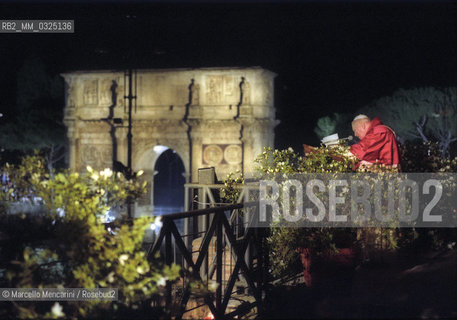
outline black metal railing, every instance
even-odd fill
[[[248,294],[254,297],[254,301],[251,306],[261,310],[264,273],[263,266],[263,253],[261,237],[258,229],[249,227],[249,222],[257,212],[257,204],[244,203],[210,208],[166,215],[161,217],[163,224],[157,239],[147,252],[150,258],[160,251],[166,264],[172,264],[179,260],[185,274],[190,275],[189,279],[182,281],[183,289],[179,298],[178,308],[174,312],[173,317],[180,320],[187,311],[187,304],[191,295],[190,278],[199,281],[213,277],[214,272],[217,285],[215,292],[209,292],[203,295],[204,303],[217,320],[227,316],[227,307],[232,296],[238,291],[233,289],[238,278],[243,278]],[[176,225],[176,221],[183,219],[193,219],[201,216],[208,216],[210,222],[208,228],[199,233],[203,236],[199,250],[195,251],[192,247],[192,239],[198,233],[181,234]],[[171,308],[173,296],[171,284],[167,284],[165,302],[167,309]],[[226,217],[232,217],[237,214],[242,215],[244,223],[242,227],[232,224],[234,220]],[[223,272],[227,254],[231,255],[230,259],[234,259],[234,264],[229,268],[229,272]],[[210,259],[209,248],[215,239],[215,259]],[[205,263],[210,265],[204,268]],[[228,278],[223,276],[230,274]]]

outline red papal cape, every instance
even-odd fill
[[[378,116],[372,120],[365,136],[360,142],[351,146],[350,151],[360,160],[364,160],[371,163],[378,163],[388,165],[396,165],[400,164],[399,148],[397,146],[395,134],[392,129],[382,124]]]

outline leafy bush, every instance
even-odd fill
[[[312,248],[314,252],[318,254],[359,243],[357,229],[335,228],[286,228],[279,225],[270,228],[267,243],[269,247],[271,269],[273,276],[282,276],[290,274],[299,265],[297,249],[301,247]],[[283,174],[308,173],[306,174],[321,173],[337,174],[353,172],[356,159],[350,156],[349,147],[343,144],[331,147],[321,147],[303,157],[296,153],[290,148],[286,150],[274,150],[268,147],[256,158],[258,179],[269,180],[274,180]],[[393,249],[401,247],[420,246],[426,245],[433,248],[444,248],[455,245],[451,237],[455,237],[455,232],[443,228],[432,230],[428,229],[398,228],[394,225],[390,228],[381,228],[381,236],[385,247]],[[450,159],[442,158],[437,144],[431,143],[408,143],[401,147],[402,155],[402,168],[404,172],[456,172],[457,166],[457,159]],[[233,195],[235,180],[231,175],[225,185],[226,194]],[[388,175],[391,169],[379,165],[374,171],[379,174]],[[373,187],[374,183],[370,180],[377,177],[366,175],[362,177],[368,180]],[[243,183],[242,179],[238,179],[237,183]],[[340,210],[351,210],[346,207]]]
[[[401,147],[402,155],[402,168],[404,172],[448,172],[457,173],[457,158],[446,158],[442,157],[438,142],[407,142]],[[397,231],[400,234],[399,241],[402,248],[409,248],[417,251],[427,249],[441,250],[446,249],[452,249],[456,247],[457,230],[454,228],[439,228],[435,229],[427,228],[421,228],[417,229],[402,229]],[[457,208],[447,208],[455,212]]]
[[[67,301],[56,304],[45,302],[17,302],[5,304],[0,313],[1,317],[24,318],[81,318],[118,317],[152,310],[150,305],[155,295],[160,293],[167,280],[175,280],[179,275],[179,267],[162,265],[157,259],[149,262],[142,245],[145,232],[155,220],[151,217],[143,217],[132,220],[124,218],[109,224],[104,223],[111,206],[125,204],[128,200],[137,198],[144,192],[145,184],[140,184],[136,179],[128,180],[120,174],[115,175],[109,168],[97,173],[88,166],[88,174],[83,175],[69,172],[57,173],[51,177],[46,171],[43,159],[34,156],[24,158],[21,165],[16,167],[8,166],[4,168],[12,182],[11,188],[2,194],[4,204],[20,195],[33,195],[41,199],[45,209],[42,218],[25,214],[12,216],[3,212],[1,217],[3,221],[1,231],[3,237],[12,248],[2,247],[1,258],[10,262],[1,266],[5,279],[1,286],[16,288],[119,288],[119,301]]]
[[[452,159],[442,157],[440,152],[438,143],[428,142],[407,142],[401,147],[402,159],[402,170],[405,172],[457,172],[457,158]]]
[[[318,254],[330,250],[337,250],[338,245],[342,242],[347,242],[347,238],[354,238],[352,230],[337,228],[286,228],[279,226],[273,226],[267,239],[270,255],[270,265],[273,276],[281,276],[289,274],[295,269],[298,264],[298,256],[297,249],[301,247],[306,247],[311,248]],[[304,157],[300,156],[290,148],[286,150],[274,150],[270,148],[265,148],[264,152],[256,158],[257,170],[260,179],[274,179],[280,174],[313,173],[338,173],[351,172],[355,164],[355,159],[348,156],[349,147],[342,144],[335,146],[318,148],[313,152]]]

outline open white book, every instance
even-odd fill
[[[336,145],[339,143],[339,138],[338,133],[336,133],[325,137],[320,141],[327,146]]]

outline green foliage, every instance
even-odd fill
[[[347,135],[351,134],[349,122],[351,121],[350,116],[346,114],[334,113],[330,116],[326,116],[318,119],[317,124],[314,131],[320,139],[335,133],[338,133],[342,135]]]
[[[369,113],[374,113],[381,108],[383,118],[396,129],[397,133],[405,137],[411,136],[411,131],[415,132],[414,122],[419,121],[425,114],[428,118],[426,133],[436,137],[438,136],[438,130],[443,126],[443,118],[447,125],[454,133],[457,128],[456,124],[453,120],[456,115],[457,107],[455,103],[457,98],[457,88],[452,87],[440,89],[429,87],[424,88],[416,88],[407,90],[401,89],[396,91],[390,96],[378,99],[371,103],[366,109]]]
[[[372,118],[376,117],[380,117],[382,121],[396,132],[398,140],[402,142],[418,140],[425,142],[437,142],[442,157],[449,157],[455,148],[454,143],[457,139],[457,88],[453,87],[443,88],[426,87],[422,88],[413,88],[408,90],[402,89],[396,91],[390,96],[386,96],[375,100],[371,103],[357,110],[356,114],[365,114]],[[343,135],[347,135],[347,130],[351,128],[350,123],[352,119],[347,115],[336,113],[332,115],[318,119],[316,128],[314,130],[320,138],[335,133]]]
[[[370,167],[371,174],[353,173],[353,169],[357,160],[350,154],[348,146],[341,144],[337,146],[318,148],[304,157],[299,155],[291,148],[284,150],[274,150],[267,147],[256,159],[257,179],[281,181],[280,177],[285,174],[289,177],[294,174],[306,173],[308,174],[329,173],[329,177],[341,173],[347,173],[360,174],[360,179],[365,179],[372,188],[383,179],[392,179],[392,175],[397,175],[396,171],[391,168],[380,166]],[[363,239],[359,239],[359,233],[356,228],[349,229],[341,228],[291,228],[283,227],[283,220],[277,226],[273,225],[269,230],[267,241],[269,248],[271,269],[273,276],[278,277],[289,275],[301,267],[298,258],[297,248],[311,248],[314,253],[319,254],[356,244],[363,246]],[[394,220],[391,226],[380,228],[380,233],[385,249],[395,249],[409,247],[431,248],[436,249],[455,248],[455,232],[443,228],[430,230],[431,229],[398,228],[398,224]],[[408,141],[400,148],[402,155],[402,171],[415,173],[422,172],[457,172],[457,158],[451,159],[442,157],[438,144],[430,142],[425,143]],[[239,191],[238,187],[244,180],[231,174],[227,179],[222,193],[230,203],[238,199]],[[338,210],[352,210],[348,206]],[[453,208],[440,208],[444,210],[456,210]],[[387,206],[381,206],[385,211]]]
[[[239,197],[241,192],[240,188],[244,183],[244,179],[239,171],[235,173],[229,173],[226,178],[224,182],[224,187],[220,189],[220,195],[223,202],[228,203],[237,203]]]
[[[452,159],[450,158],[443,158],[439,149],[438,143],[428,142],[410,142],[408,141],[401,147],[402,171],[407,172],[457,172],[457,158]]]
[[[5,169],[14,183],[11,190],[3,194],[4,200],[10,200],[14,194],[32,194],[42,199],[45,209],[45,216],[41,218],[39,224],[35,226],[34,219],[25,215],[16,217],[16,221],[10,219],[8,229],[0,230],[10,237],[23,242],[15,244],[16,248],[23,248],[22,254],[12,253],[14,259],[6,267],[7,287],[26,288],[56,287],[73,288],[119,288],[119,300],[115,302],[103,301],[68,301],[52,306],[46,303],[18,302],[9,306],[10,316],[21,318],[55,318],[59,317],[73,318],[115,317],[119,310],[129,310],[133,312],[152,299],[153,295],[159,293],[167,280],[175,280],[179,275],[179,267],[174,265],[170,267],[161,264],[158,260],[148,261],[142,246],[145,230],[154,222],[152,217],[141,217],[132,221],[125,219],[117,220],[108,226],[104,222],[111,206],[125,203],[128,198],[136,199],[143,193],[146,185],[134,180],[126,180],[121,174],[115,175],[108,168],[98,173],[88,167],[88,174],[82,175],[70,172],[58,173],[51,176],[47,173],[43,159],[34,156],[24,158],[22,164],[16,167],[8,165]],[[21,224],[27,225],[29,230],[22,230],[33,237],[18,237],[14,234],[22,228]]]
[[[257,157],[255,161],[257,165],[256,169],[261,178],[271,177],[278,173],[285,174],[302,173],[351,172],[357,160],[349,155],[349,147],[343,144],[335,146],[318,148],[313,152],[304,157],[300,156],[291,148],[284,150],[274,150],[270,148],[265,148],[264,152]],[[336,157],[339,161],[335,161]]]
[[[392,127],[397,134],[401,141],[411,141],[419,139],[425,142],[431,141],[435,141],[439,143],[439,148],[442,156],[448,157],[450,149],[457,136],[457,88],[453,87],[447,88],[440,88],[426,87],[424,88],[415,88],[407,90],[401,89],[393,93],[392,96],[384,97],[376,100],[369,105],[361,109],[360,112],[372,117],[377,116],[381,117],[383,122]]]
[[[438,143],[428,142],[408,142],[401,148],[402,154],[402,168],[404,172],[438,172],[436,173],[446,172],[457,173],[457,158],[443,158],[439,149]],[[440,250],[455,249],[457,234],[456,228],[439,228],[437,229],[423,228],[416,229],[400,229],[399,246],[403,248],[410,248],[416,250],[423,250],[427,249]],[[439,208],[444,211],[448,210],[455,213],[456,208]],[[455,190],[455,186],[449,185],[446,189]],[[445,181],[446,185],[452,181]]]
[[[334,173],[351,172],[355,164],[355,158],[349,156],[349,147],[343,144],[331,147],[322,147],[317,149],[305,157],[301,157],[290,148],[286,150],[274,150],[270,148],[265,148],[264,152],[256,158],[258,177],[260,179],[275,179],[278,175],[283,174],[316,173]],[[270,228],[270,234],[267,239],[270,255],[270,263],[273,276],[281,276],[289,274],[296,266],[298,257],[297,249],[301,247],[311,248],[318,254],[330,250],[336,250],[338,243],[344,238],[351,237],[352,231],[350,230],[331,228],[287,228],[279,226]]]
[[[296,249],[301,248],[311,248],[313,252],[318,254],[344,246],[356,241],[357,229],[331,228],[285,228],[280,224],[276,227],[271,227],[268,239],[271,268],[274,276],[283,276],[289,274],[297,266],[298,256]],[[325,147],[319,148],[305,157],[301,157],[291,149],[283,150],[274,150],[267,148],[257,159],[259,175],[263,179],[277,179],[283,174],[306,173],[330,173],[330,177],[334,174],[351,172],[356,160],[348,154],[348,146],[340,145],[335,147]],[[457,166],[457,159],[448,159],[441,156],[437,143],[407,143],[402,148],[403,172],[456,172]],[[395,249],[401,246],[408,246],[428,243],[432,248],[455,246],[450,235],[455,237],[455,232],[450,232],[443,229],[434,230],[430,233],[421,230],[398,228],[396,223],[392,221],[392,226],[381,228],[381,236],[386,248]],[[382,179],[392,179],[391,169],[380,166],[375,169],[371,168],[376,174],[353,173],[360,175],[360,179],[366,180],[372,188]],[[351,210],[348,206],[338,210]],[[447,211],[454,208],[446,208]]]

